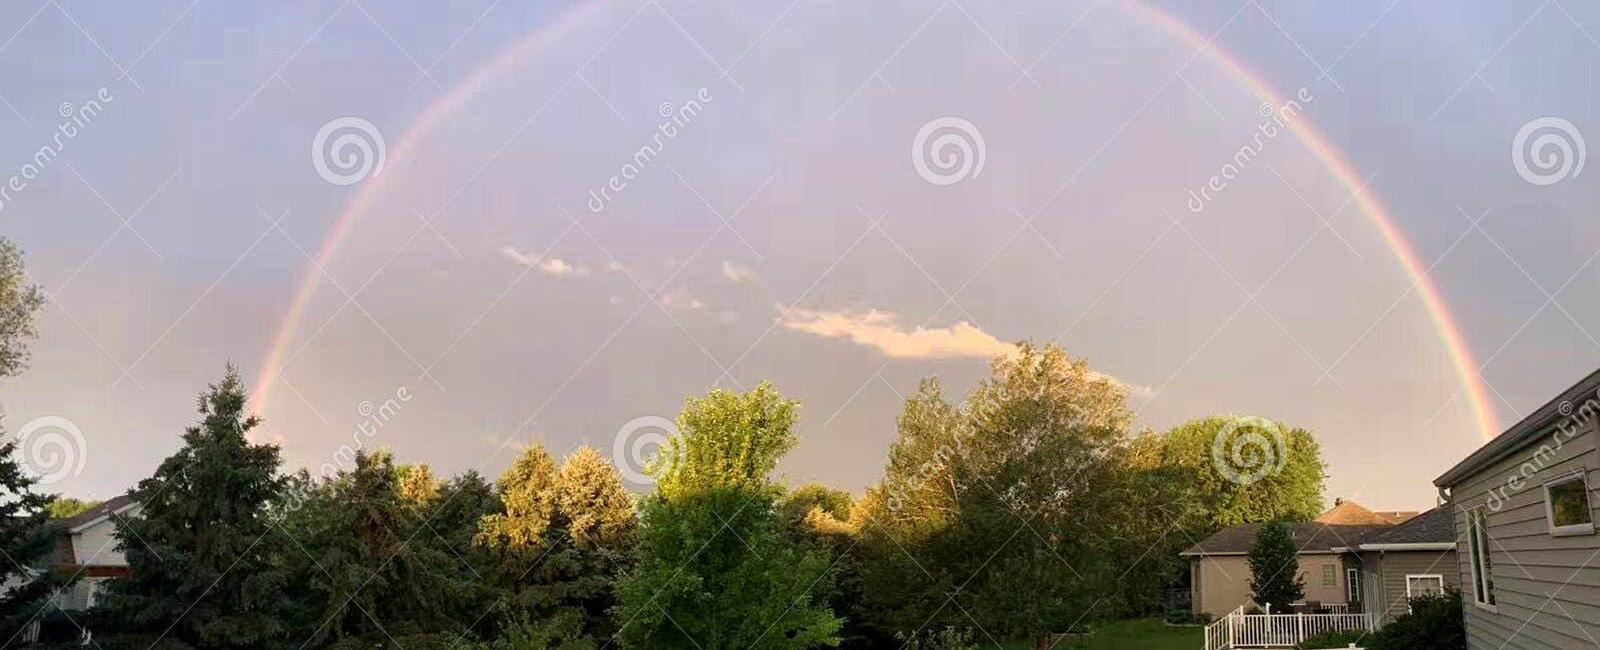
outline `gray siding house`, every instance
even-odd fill
[[[1349,582],[1357,586],[1351,602],[1360,602],[1363,612],[1373,615],[1374,625],[1380,627],[1409,612],[1409,600],[1417,596],[1442,593],[1445,589],[1460,589],[1452,506],[1445,504],[1400,524],[1365,535],[1353,547],[1345,549],[1345,569],[1350,575]]]
[[[1447,495],[1453,511],[1459,580],[1462,586],[1469,649],[1525,648],[1530,649],[1595,647],[1600,636],[1600,537],[1596,533],[1596,488],[1600,486],[1600,435],[1595,427],[1600,419],[1600,374],[1599,370],[1557,396],[1433,481]]]

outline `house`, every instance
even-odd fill
[[[128,576],[129,568],[119,546],[116,531],[116,520],[137,515],[141,508],[129,495],[123,495],[109,500],[93,509],[77,516],[51,523],[64,531],[45,566],[35,567],[38,572],[48,571],[74,581],[71,585],[55,594],[50,601],[53,607],[38,617],[32,629],[24,633],[30,639],[68,639],[78,637],[82,632],[73,615],[94,605],[103,583],[107,580]]]
[[[1600,483],[1600,437],[1596,427],[1600,414],[1600,371],[1596,371],[1555,397],[1435,479],[1434,484],[1453,502],[1453,523],[1458,546],[1457,571],[1463,590],[1468,647],[1472,649],[1593,647],[1600,636],[1600,537],[1596,533],[1595,489]]]
[[[1354,612],[1364,611],[1363,594],[1369,592],[1376,594],[1387,589],[1376,568],[1368,567],[1365,559],[1377,560],[1394,550],[1379,546],[1368,552],[1359,547],[1372,536],[1401,529],[1418,515],[1414,512],[1374,512],[1353,502],[1337,499],[1334,507],[1310,522],[1288,523],[1289,533],[1299,548],[1300,577],[1304,585],[1304,601],[1332,605],[1335,609]],[[1220,615],[1252,604],[1248,555],[1260,528],[1260,524],[1246,524],[1221,530],[1179,554],[1190,560],[1190,607],[1193,611]]]
[[[1375,626],[1381,626],[1408,612],[1409,598],[1461,588],[1457,567],[1453,509],[1447,503],[1397,525],[1372,532],[1362,537],[1355,547],[1336,549],[1345,552],[1344,569],[1351,589],[1346,601],[1360,604],[1360,611],[1371,615]]]

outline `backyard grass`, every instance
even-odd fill
[[[1199,627],[1169,627],[1159,619],[1140,619],[1095,625],[1092,639],[1085,645],[1057,645],[1058,650],[1178,650],[1199,650],[1203,643],[1203,629]],[[1029,650],[1029,646],[1022,644],[1012,644],[1006,650]]]

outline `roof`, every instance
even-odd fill
[[[1379,512],[1372,511],[1352,501],[1338,499],[1335,503],[1335,507],[1325,512],[1313,521],[1320,523],[1342,525],[1386,526],[1398,524],[1415,516],[1416,512],[1393,511]]]
[[[1402,524],[1373,533],[1361,540],[1361,545],[1364,549],[1369,546],[1455,543],[1456,537],[1454,514],[1450,506],[1446,504],[1419,515]]]
[[[58,523],[69,530],[76,530],[104,518],[112,514],[121,512],[134,505],[134,500],[131,495],[125,494],[108,500],[96,507],[73,517],[62,520]]]
[[[1596,370],[1576,383],[1471,454],[1434,480],[1436,486],[1447,489],[1480,470],[1528,445],[1539,437],[1552,424],[1569,415],[1561,413],[1563,403],[1570,414],[1575,407],[1585,404],[1600,386],[1600,370]],[[1589,411],[1579,410],[1579,415]]]
[[[1292,538],[1301,553],[1331,553],[1333,548],[1343,548],[1356,546],[1370,534],[1390,528],[1390,524],[1370,525],[1347,525],[1316,522],[1296,522],[1287,524]],[[1244,524],[1219,531],[1184,551],[1179,555],[1228,555],[1248,553],[1262,524]]]

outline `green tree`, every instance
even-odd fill
[[[11,639],[40,612],[56,582],[35,568],[45,562],[59,532],[48,526],[50,496],[35,491],[37,479],[29,474],[17,457],[17,441],[10,439],[0,425],[0,559],[0,585],[27,582],[27,585],[0,592],[0,638]],[[33,318],[44,300],[39,288],[27,284],[21,252],[8,239],[0,238],[0,379],[17,375],[24,369],[27,359],[27,345],[34,335]]]
[[[453,636],[466,628],[451,617],[456,605],[469,595],[469,572],[426,530],[422,512],[401,493],[401,479],[389,451],[357,452],[353,469],[300,488],[306,491],[293,513],[283,521],[285,566],[293,584],[303,591],[294,642],[316,646],[321,644],[388,645],[393,638],[403,648],[412,637]]]
[[[102,505],[102,501],[94,500],[81,500],[69,497],[57,497],[49,503],[48,510],[51,519],[68,519],[88,512]]]
[[[1303,580],[1300,576],[1297,547],[1286,524],[1279,521],[1261,525],[1247,559],[1251,572],[1250,584],[1253,600],[1260,605],[1285,611],[1289,604],[1300,601],[1304,597]]]
[[[632,542],[635,524],[632,502],[614,468],[595,449],[583,448],[568,457],[559,469],[541,445],[530,446],[502,477],[498,488],[505,510],[483,518],[477,544],[494,558],[491,580],[502,592],[502,620],[500,636],[520,639],[518,648],[583,647],[614,633],[609,611],[616,605],[615,584]]]
[[[1115,590],[1117,578],[1141,556],[1122,553],[1122,541],[1141,521],[1125,507],[1128,426],[1132,419],[1122,387],[1056,347],[1037,348],[1024,343],[1016,354],[995,360],[990,375],[958,406],[946,401],[936,380],[925,381],[906,402],[883,481],[856,507],[863,512],[860,546],[869,584],[867,614],[880,636],[907,634],[926,628],[977,626],[998,637],[1044,639],[1046,634],[1104,615],[1099,600]]]
[[[272,567],[269,519],[264,516],[266,506],[277,498],[284,483],[275,475],[280,462],[276,445],[251,443],[247,436],[261,421],[245,412],[246,394],[235,367],[229,366],[223,379],[199,397],[200,424],[186,429],[180,449],[162,462],[152,477],[142,480],[131,496],[143,507],[139,516],[117,519],[119,549],[125,553],[131,577],[111,583],[109,593],[97,604],[93,620],[112,635],[154,635],[192,646],[207,648],[258,648],[283,640],[286,630],[278,615],[285,585]]]
[[[28,284],[22,252],[14,243],[0,236],[0,377],[14,376],[26,367],[28,359],[28,344],[35,335],[34,317],[46,298],[37,285]]]
[[[715,389],[703,398],[688,400],[678,419],[679,433],[666,443],[659,461],[650,468],[658,489],[642,501],[638,567],[621,582],[620,635],[624,647],[660,649],[799,649],[838,645],[841,622],[824,604],[831,588],[826,555],[799,548],[785,536],[777,505],[781,492],[769,478],[780,458],[797,443],[793,430],[798,404],[784,399],[765,382],[743,395]]]

